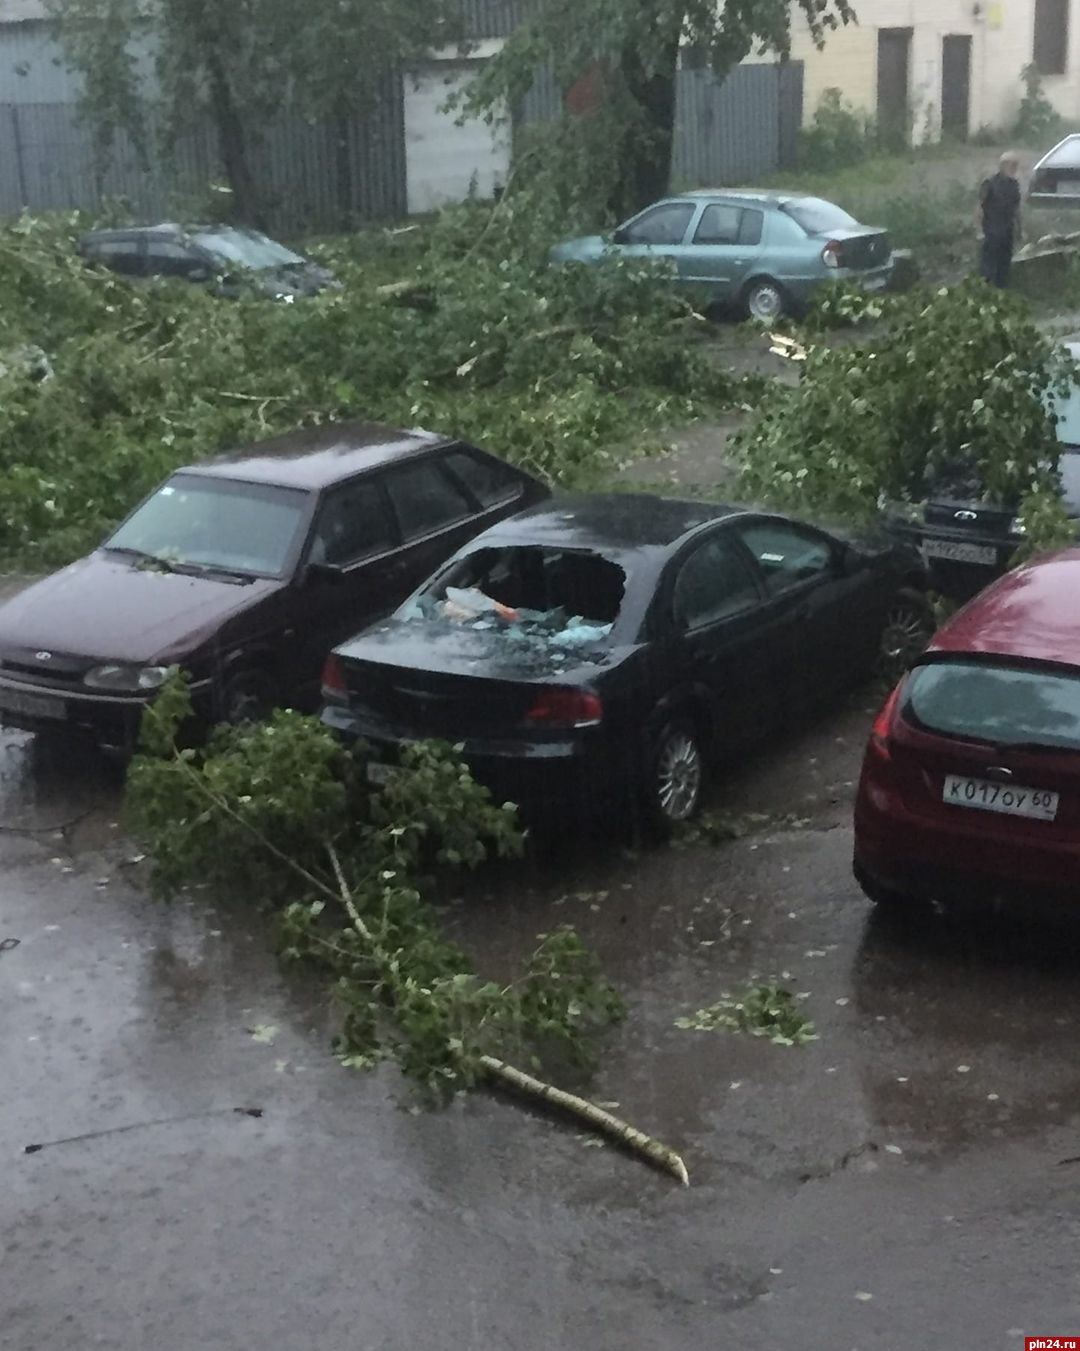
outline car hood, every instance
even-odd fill
[[[99,551],[28,587],[0,608],[0,654],[38,650],[105,661],[162,664],[180,660],[192,652],[232,616],[252,607],[282,583],[260,579],[241,584],[212,577],[163,572],[134,565],[131,561]]]
[[[551,251],[550,257],[553,262],[591,261],[600,257],[608,251],[609,243],[603,236],[593,235],[571,239],[557,244]]]

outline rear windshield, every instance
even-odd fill
[[[962,739],[988,743],[998,746],[1020,745],[1080,751],[1080,678],[1047,670],[1033,670],[988,663],[945,661],[918,667],[906,685],[904,717],[924,729]]]
[[[627,579],[621,567],[603,556],[591,552],[532,546],[481,549],[459,561],[399,613],[403,619],[436,620],[503,634],[511,641],[533,640],[564,648],[593,647],[606,641],[619,614]]]
[[[858,228],[858,223],[854,218],[837,206],[822,199],[812,198],[804,198],[786,202],[782,209],[791,217],[810,235],[829,233],[830,231]]]

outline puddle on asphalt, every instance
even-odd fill
[[[4,729],[0,733],[0,825],[9,833],[23,832],[46,840],[53,835],[63,835],[70,849],[87,850],[104,847],[116,838],[116,823],[121,806],[123,777],[121,767],[101,756],[94,747],[75,741],[54,741]]]

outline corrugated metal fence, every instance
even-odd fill
[[[221,172],[215,137],[209,127],[182,137],[171,155],[144,166],[128,138],[118,137],[105,172],[97,172],[92,134],[71,104],[0,104],[0,216],[28,210],[97,209],[111,201],[122,201],[132,214],[145,218],[194,213]],[[372,112],[344,123],[312,123],[286,116],[268,128],[252,147],[253,169],[265,195],[274,228],[285,235],[337,226],[343,219],[392,219],[406,212],[406,152],[403,119],[407,82],[397,75],[389,77]],[[706,71],[680,71],[673,178],[676,186],[731,183],[764,175],[793,160],[801,118],[802,70],[800,64],[739,66],[722,84]],[[543,72],[518,115],[518,123],[539,123],[558,115],[560,93],[551,75]],[[473,0],[480,7],[493,0]]]
[[[675,186],[721,186],[752,179],[794,162],[802,110],[802,63],[740,65],[721,83],[707,70],[686,69],[680,72],[677,98],[673,177]]]

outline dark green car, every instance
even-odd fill
[[[820,198],[800,194],[745,190],[708,190],[673,196],[650,206],[608,236],[591,236],[563,242],[552,250],[554,263],[592,263],[611,258],[672,260],[680,282],[698,305],[735,307],[766,325],[807,303],[816,288],[833,279],[854,282],[873,290],[886,288],[892,269],[892,247],[887,232],[861,225],[840,208]]]

